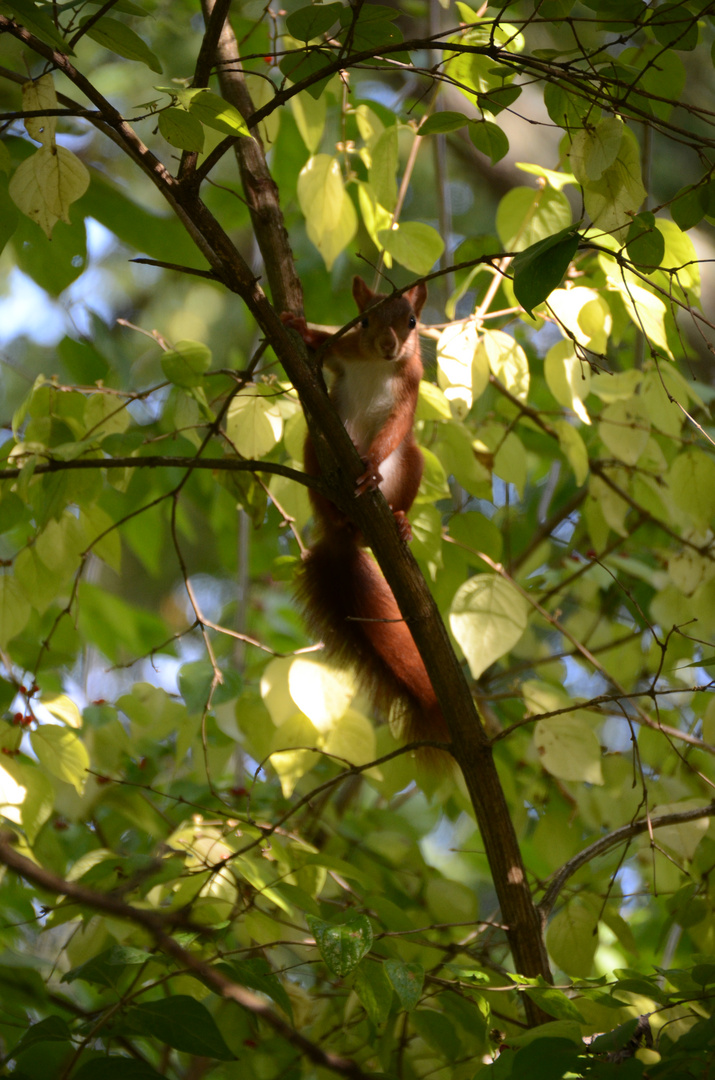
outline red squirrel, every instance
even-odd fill
[[[307,555],[299,579],[298,593],[309,628],[323,639],[329,657],[355,670],[375,705],[385,710],[396,700],[402,714],[401,734],[409,740],[449,740],[448,730],[421,657],[390,588],[371,556],[366,552],[360,530],[329,500],[310,488],[309,493],[315,517],[317,538]],[[356,482],[355,496],[379,487],[395,515],[403,541],[412,538],[406,515],[417,494],[423,470],[423,456],[414,439],[412,430],[422,372],[417,324],[428,293],[421,282],[399,297],[389,298],[373,292],[359,276],[354,277],[352,292],[362,317],[358,325],[325,348],[324,363],[335,377],[329,395],[366,467]],[[299,331],[308,345],[317,348],[330,341],[331,333],[309,328],[302,317],[284,316],[286,323]],[[321,475],[311,436],[307,434],[304,451],[305,471],[311,475]]]

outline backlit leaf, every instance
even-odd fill
[[[377,238],[399,263],[417,275],[426,275],[439,259],[444,249],[444,241],[435,228],[421,222],[401,222],[398,227],[380,231]]]
[[[16,578],[4,572],[0,577],[0,647],[3,647],[24,628],[30,616],[31,605]]]
[[[592,728],[584,718],[573,716],[553,717],[537,722],[534,732],[534,743],[543,767],[553,775],[563,780],[580,781],[599,785],[603,783],[600,745]]]
[[[528,603],[511,584],[496,574],[481,574],[471,578],[459,588],[452,602],[450,613],[450,626],[466,657],[473,678],[477,679],[490,665],[503,656],[518,642],[526,628],[529,609]]]
[[[46,74],[36,80],[25,83],[22,90],[23,111],[36,111],[44,108],[51,109],[57,109],[58,103],[52,75]],[[30,137],[46,146],[53,145],[57,124],[57,116],[41,117],[26,117],[24,121],[27,132]]]
[[[89,755],[81,739],[69,728],[57,725],[43,724],[31,733],[32,748],[41,764],[53,775],[73,786],[79,794],[83,792],[90,763]]]

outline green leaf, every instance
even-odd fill
[[[282,74],[294,83],[318,74],[332,63],[333,59],[331,54],[323,50],[312,48],[303,52],[291,53],[283,57],[279,65]],[[306,93],[317,100],[321,97],[328,81],[328,76],[327,78],[318,80],[306,88]]]
[[[373,942],[373,934],[370,921],[366,915],[357,915],[342,923],[329,923],[311,916],[307,916],[307,922],[314,935],[323,960],[332,973],[341,977],[350,973],[370,950]]]
[[[8,242],[16,231],[20,217],[19,213],[9,194],[7,177],[3,175],[0,178],[0,254]]]
[[[141,62],[157,73],[162,73],[162,68],[160,62],[141,37],[126,24],[118,20],[109,17],[103,16],[86,31],[86,35],[108,50],[127,59]],[[84,19],[82,25],[88,20]]]
[[[436,229],[421,222],[400,222],[398,228],[378,231],[378,238],[388,252],[402,265],[417,275],[424,275],[428,273],[444,252],[444,241]]]
[[[123,599],[85,581],[79,587],[79,624],[81,631],[111,660],[117,661],[125,650],[134,657],[143,655],[158,647],[167,637],[167,629],[162,619],[156,615],[128,603]]]
[[[481,574],[467,580],[457,591],[450,609],[450,626],[465,655],[473,678],[477,679],[490,665],[503,656],[518,642],[526,628],[530,607],[524,597],[508,581],[495,574]]]
[[[161,1080],[162,1076],[147,1062],[130,1057],[117,1055],[104,1055],[104,1054],[81,1065],[74,1074],[75,1080]]]
[[[655,218],[652,213],[645,211],[637,215],[630,225],[626,239],[626,244],[628,256],[632,261],[650,273],[660,266],[665,254],[665,238],[655,225]]]
[[[419,130],[419,134],[423,136],[434,134],[448,133],[460,129],[470,122],[468,117],[463,113],[445,110],[435,112],[424,120],[420,126]]]
[[[596,930],[598,919],[597,913],[599,909],[595,904],[584,903],[579,900],[572,900],[560,911],[554,915],[547,929],[546,936],[547,947],[555,963],[570,976],[585,978],[590,977],[598,940]]]
[[[708,210],[709,199],[708,194],[709,185],[699,185],[694,187],[688,186],[681,189],[676,195],[670,205],[670,211],[674,222],[684,231],[691,229],[699,223]]]
[[[174,384],[184,388],[189,388],[202,385],[204,373],[210,368],[212,360],[211,350],[205,345],[199,342],[187,341],[178,341],[174,348],[162,354],[161,361],[162,370],[167,378]]]
[[[339,3],[330,3],[321,5],[310,5],[299,9],[286,16],[286,28],[291,35],[301,41],[307,42],[326,33],[338,20],[343,10],[343,5]]]
[[[61,982],[71,983],[78,980],[109,988],[117,988],[126,969],[154,961],[156,957],[151,953],[129,946],[114,945],[62,975]]]
[[[71,1033],[66,1022],[61,1016],[53,1015],[31,1025],[15,1046],[9,1057],[16,1058],[31,1047],[41,1042],[54,1041],[64,1042],[71,1040]]]
[[[350,34],[353,50],[360,51],[371,49],[378,49],[384,46],[401,42],[403,38],[401,31],[392,22],[397,16],[398,10],[385,5],[365,3],[353,10],[348,6],[343,6],[340,21],[344,28],[338,35],[340,42],[346,42]],[[392,54],[393,58],[405,62],[407,55]],[[357,22],[354,17],[354,10],[358,13]],[[383,62],[376,58],[378,64]]]
[[[579,245],[580,235],[569,227],[554,236],[540,241],[516,255],[513,262],[514,278],[514,292],[517,299],[529,315],[533,315],[533,308],[547,299],[551,292],[559,286]]]
[[[450,1061],[461,1055],[462,1051],[462,1046],[455,1027],[444,1014],[433,1009],[419,1009],[410,1013],[410,1021],[414,1028],[429,1047]]]
[[[50,16],[45,10],[39,8],[30,0],[0,0],[0,12],[14,17],[18,23],[35,35],[42,41],[66,55],[74,55],[74,51],[59,33]]]
[[[580,1023],[586,1023],[585,1019],[572,1000],[568,997],[564,991],[552,986],[544,986],[542,987],[527,987],[524,992],[549,1015],[562,1020],[574,1020]]]
[[[387,975],[398,996],[403,1007],[408,1011],[413,1010],[421,997],[424,981],[424,968],[418,962],[406,963],[398,959],[389,959],[385,961],[384,968]]]
[[[293,1012],[291,1000],[282,983],[265,958],[261,957],[256,957],[248,959],[236,961],[226,965],[229,975],[238,983],[269,997],[293,1020]],[[281,887],[287,890],[290,887],[285,884]]]
[[[591,1048],[595,1054],[609,1054],[624,1049],[632,1040],[639,1022],[639,1017],[634,1017],[617,1026],[611,1031],[596,1036],[591,1043]]]
[[[29,619],[31,611],[31,606],[17,580],[12,576],[3,572],[0,576],[0,647],[6,647],[9,641],[22,631]]]
[[[470,122],[469,133],[470,138],[477,149],[490,158],[492,166],[500,160],[509,152],[509,141],[507,136],[497,125],[490,121],[483,120]]]
[[[696,48],[698,41],[698,15],[692,13],[678,0],[660,4],[647,24],[654,34],[658,42],[667,48],[691,51]]]
[[[226,135],[243,136],[250,137],[250,132],[243,118],[236,108],[209,90],[203,89],[196,92],[190,92],[190,98],[187,103],[191,114],[203,124]]]
[[[521,85],[500,85],[477,95],[477,103],[482,110],[495,115],[511,106],[519,97],[522,91]],[[495,70],[491,64],[487,71]],[[498,71],[502,72],[507,69],[499,68]]]
[[[204,131],[200,120],[193,114],[184,109],[174,107],[170,107],[159,113],[158,123],[161,134],[171,145],[183,150],[201,152],[204,146]]]
[[[128,1031],[152,1037],[169,1046],[188,1054],[226,1061],[235,1060],[235,1056],[226,1044],[214,1018],[205,1006],[190,996],[178,994],[168,998],[147,1002],[129,1010],[126,1015],[124,1025]]]
[[[577,1075],[581,1072],[579,1047],[570,1040],[563,1038],[536,1038],[528,1045],[519,1049],[515,1054],[510,1075],[514,1077],[529,1077],[529,1080],[560,1080],[564,1076]]]
[[[373,1024],[378,1025],[386,1020],[390,1012],[393,996],[393,989],[382,965],[378,963],[366,963],[360,964],[355,972],[353,987],[367,1013],[369,1018]]]

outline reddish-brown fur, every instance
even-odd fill
[[[299,583],[299,594],[310,629],[324,641],[328,654],[339,663],[354,667],[375,705],[385,710],[396,701],[402,713],[402,735],[409,739],[448,741],[448,730],[421,657],[389,587],[371,556],[365,551],[359,530],[332,502],[310,490],[318,537],[305,560]],[[364,317],[360,324],[326,349],[325,364],[335,376],[330,395],[367,468],[356,483],[356,495],[379,486],[395,514],[403,540],[412,538],[406,515],[417,495],[424,462],[412,431],[422,369],[417,322],[426,298],[426,287],[421,283],[398,299],[390,299],[373,309],[384,298],[372,292],[359,277],[354,278],[353,295]],[[308,327],[302,319],[285,317],[313,348],[324,344],[331,335]],[[312,475],[321,474],[310,434],[305,443],[305,471]]]

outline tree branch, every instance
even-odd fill
[[[698,820],[704,817],[715,816],[715,801],[705,806],[688,811],[677,812],[654,818],[645,818],[622,827],[596,841],[571,858],[557,871],[537,908],[545,924],[560,892],[568,879],[591,860],[604,854],[614,847],[648,831]]]
[[[257,126],[250,120],[255,110],[240,62],[238,44],[230,22],[224,19],[216,47],[216,57],[219,63],[219,78],[222,96],[237,108],[252,129],[253,139],[242,138],[235,141],[235,147],[242,183],[253,225],[255,237],[263,259],[274,305],[279,312],[286,311],[300,315],[303,310],[303,295],[301,282],[295,271],[293,254],[280,205],[279,191],[267,165],[263,144]],[[222,0],[201,0],[207,27],[214,27],[216,12]]]
[[[234,458],[204,458],[161,456],[112,458],[81,458],[65,461],[53,459],[36,465],[33,471],[33,475],[79,470],[131,468],[179,468],[234,472],[239,471],[264,472],[280,475],[316,490],[327,491],[320,479],[278,463]],[[22,470],[18,468],[0,469],[0,480],[15,479],[20,476]]]
[[[18,853],[9,841],[12,834],[5,831],[0,837],[0,862],[17,874],[41,889],[64,896],[82,906],[140,926],[150,934],[160,949],[196,975],[221,997],[233,1001],[266,1023],[316,1065],[353,1080],[368,1080],[367,1076],[355,1062],[324,1050],[292,1027],[259,996],[229,979],[219,970],[182,947],[167,931],[167,927],[186,924],[180,914],[159,916],[152,911],[136,908],[113,895],[96,891],[74,882],[69,882]]]

